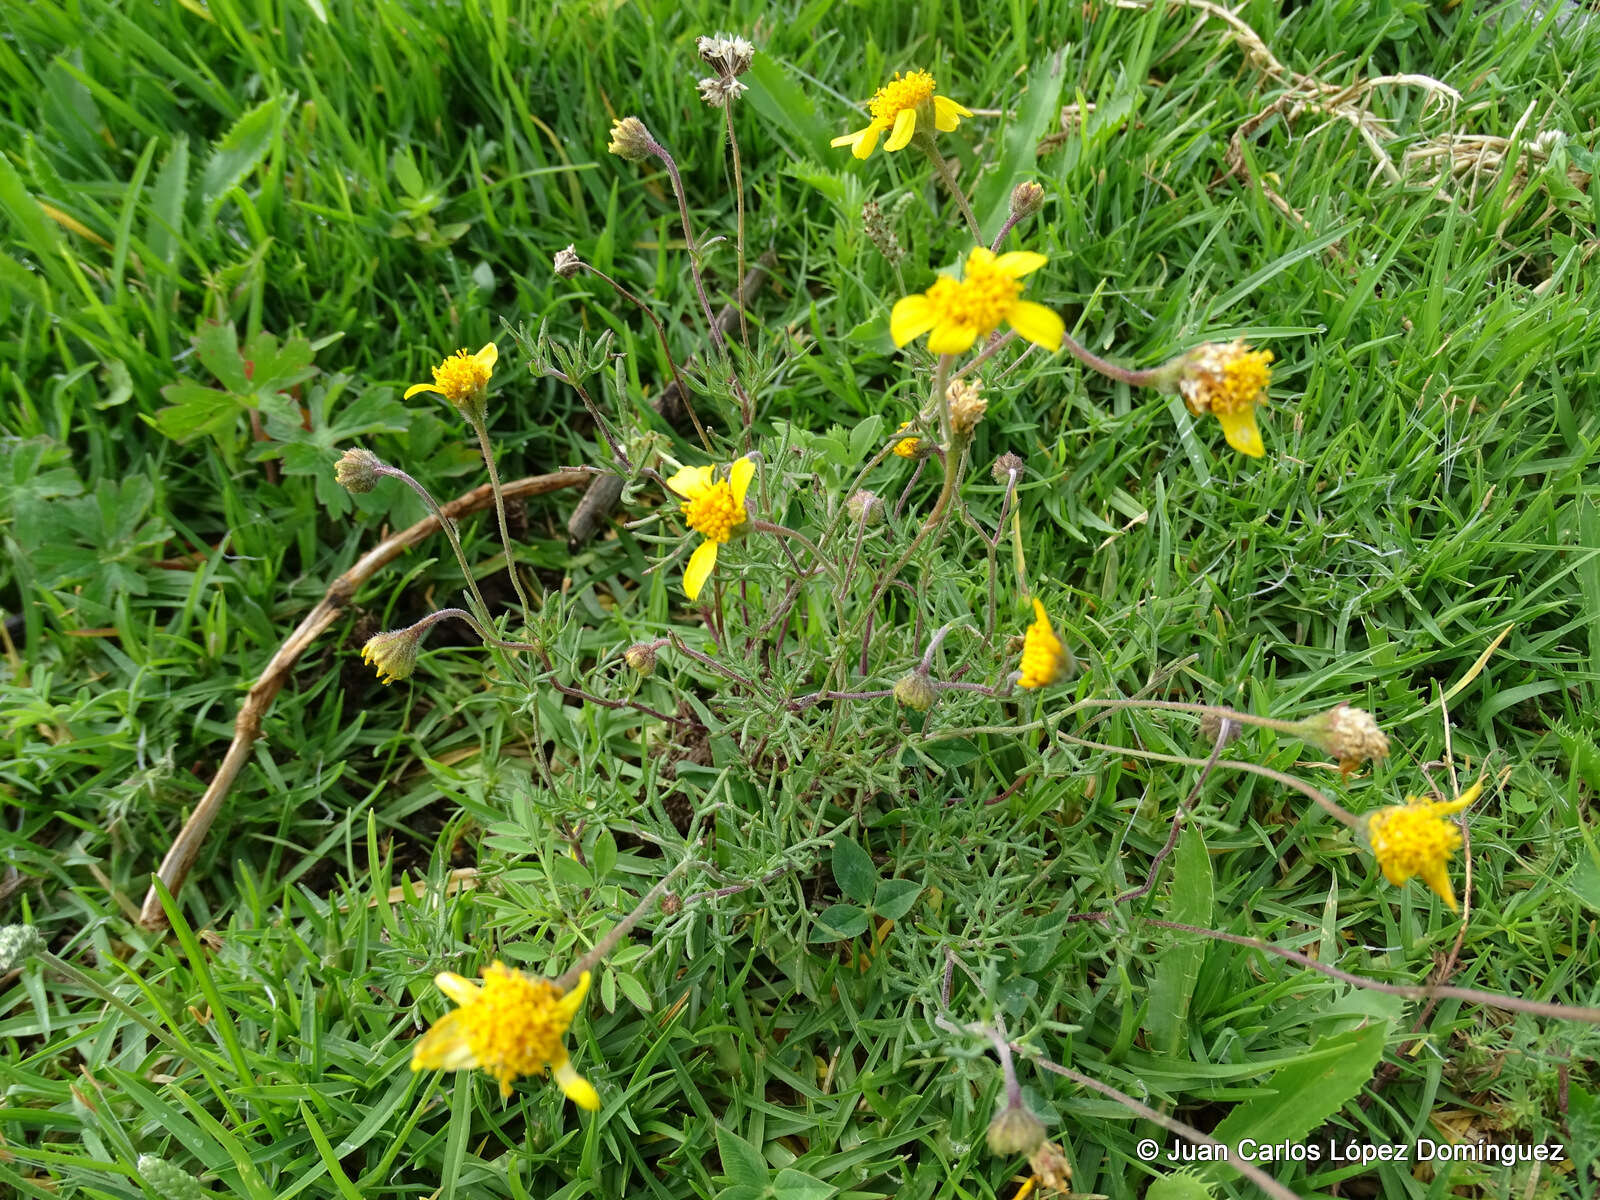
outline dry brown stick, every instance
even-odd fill
[[[329,586],[324,596],[283,643],[248,692],[236,719],[233,740],[212,782],[165,854],[156,875],[170,893],[178,894],[231,787],[250,756],[265,715],[302,654],[338,618],[362,584],[404,552],[440,530],[439,520],[430,515],[372,548]],[[502,491],[507,499],[540,495],[584,483],[591,477],[587,471],[569,469],[509,482]],[[487,483],[441,506],[443,514],[452,520],[488,508],[495,498]],[[140,926],[152,930],[164,930],[168,923],[155,886],[149,888],[140,913]]]

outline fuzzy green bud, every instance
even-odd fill
[[[1030,1154],[1044,1141],[1046,1130],[1037,1117],[1022,1104],[1009,1104],[995,1115],[987,1130],[987,1140],[990,1153],[1002,1157],[1012,1157],[1019,1154]]]
[[[381,477],[382,461],[374,454],[364,449],[357,447],[346,450],[335,465],[335,479],[338,484],[353,493],[360,494],[372,491]]]
[[[652,154],[655,143],[647,128],[637,117],[628,116],[614,121],[611,133],[611,140],[607,147],[610,152],[632,162],[642,161]]]
[[[631,669],[642,677],[652,675],[657,663],[656,647],[648,643],[635,643],[624,652],[624,660]]]
[[[878,495],[870,490],[863,489],[857,491],[850,496],[846,505],[847,511],[852,523],[858,526],[864,523],[869,526],[881,523],[884,516],[884,503]]]
[[[1041,185],[1035,182],[1024,182],[1016,186],[1011,194],[1010,203],[1011,214],[1020,220],[1039,211],[1044,201],[1045,191]]]
[[[937,690],[925,673],[914,670],[905,675],[894,685],[893,692],[896,699],[901,705],[919,712],[927,712],[937,700]]]
[[[43,939],[34,926],[22,924],[0,926],[0,972],[9,971],[20,966],[35,953],[43,948]]]
[[[427,623],[419,623],[408,628],[380,633],[368,639],[362,650],[363,661],[373,665],[381,682],[387,684],[410,677],[415,668],[422,634],[427,627]]]
[[[192,1176],[175,1165],[161,1158],[146,1154],[139,1157],[136,1163],[136,1171],[140,1179],[163,1200],[213,1200],[218,1194],[204,1187]]]

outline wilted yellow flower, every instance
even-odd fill
[[[1189,410],[1197,415],[1212,414],[1218,419],[1229,445],[1248,456],[1261,457],[1265,450],[1255,417],[1255,410],[1271,380],[1272,351],[1251,351],[1242,339],[1229,343],[1208,343],[1191,351],[1182,359],[1177,379],[1177,387]]]
[[[1458,826],[1444,818],[1469,806],[1480,795],[1482,784],[1480,780],[1454,801],[1430,801],[1408,795],[1404,804],[1384,807],[1366,817],[1366,833],[1378,863],[1388,881],[1398,887],[1416,875],[1454,911],[1459,911],[1448,871],[1449,860],[1463,840]]]
[[[901,439],[896,443],[893,449],[893,453],[903,458],[918,458],[922,452],[922,439],[914,436]],[[897,432],[902,432],[911,428],[913,422],[907,421],[899,425]]]
[[[925,121],[930,118],[938,131],[949,132],[957,128],[961,118],[973,116],[971,111],[946,97],[936,95],[935,79],[927,71],[913,71],[903,76],[898,73],[877,91],[868,103],[870,122],[864,129],[832,139],[831,145],[835,147],[850,145],[856,159],[867,159],[883,132],[890,131],[884,146],[886,151],[896,151],[907,145],[917,131],[919,116]]]
[[[445,359],[439,366],[432,368],[433,382],[413,385],[404,394],[405,400],[423,392],[433,392],[442,395],[455,407],[466,415],[482,412],[486,398],[487,386],[498,357],[496,344],[488,343],[475,354],[469,354],[464,348]]]
[[[1036,598],[1032,601],[1037,620],[1025,631],[1018,686],[1027,689],[1044,687],[1059,681],[1073,668],[1073,658],[1054,633],[1043,604]]]
[[[386,685],[407,678],[413,673],[423,630],[415,625],[404,629],[382,632],[368,639],[361,652],[363,661],[374,666],[380,682]]]
[[[975,378],[969,382],[962,380],[953,380],[946,389],[952,432],[957,435],[966,435],[971,433],[982,419],[987,409],[987,401],[983,398],[981,381]]]
[[[1342,775],[1348,776],[1367,760],[1379,763],[1389,755],[1389,741],[1368,711],[1341,703],[1330,710],[1299,722],[1301,737],[1338,758]]]
[[[1045,255],[1017,250],[997,256],[984,247],[975,247],[967,256],[962,280],[941,275],[926,293],[904,297],[895,304],[891,314],[891,336],[899,347],[929,332],[928,349],[937,354],[964,353],[978,338],[996,330],[1003,321],[1031,342],[1051,351],[1060,349],[1065,328],[1061,317],[1045,306],[1021,299],[1022,278],[1047,263]]]
[[[511,969],[497,960],[484,969],[482,986],[447,971],[435,976],[436,986],[460,1006],[444,1016],[416,1042],[411,1063],[412,1070],[456,1070],[480,1066],[498,1080],[502,1097],[510,1097],[513,1081],[523,1076],[542,1074],[548,1068],[566,1097],[591,1112],[599,1108],[599,1097],[593,1086],[572,1068],[562,1040],[590,985],[590,973],[582,972],[574,989],[563,994],[552,981]]]
[[[609,151],[629,161],[641,161],[650,156],[655,144],[648,130],[637,117],[627,116],[614,121],[608,146]]]
[[[746,494],[755,470],[754,461],[744,456],[728,466],[726,477],[719,479],[713,466],[683,467],[668,482],[668,486],[683,498],[682,511],[687,524],[707,539],[693,553],[685,570],[683,584],[686,595],[691,601],[696,599],[715,566],[720,545],[729,541],[747,523]]]

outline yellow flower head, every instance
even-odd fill
[[[1032,602],[1037,620],[1025,630],[1018,686],[1027,689],[1049,686],[1065,677],[1073,668],[1073,658],[1054,633],[1044,606],[1036,597]]]
[[[696,599],[715,566],[720,545],[729,541],[747,522],[746,495],[755,470],[754,461],[744,456],[728,466],[726,476],[719,479],[714,466],[684,467],[667,482],[672,491],[683,497],[682,512],[689,527],[704,536],[705,540],[693,553],[685,570],[683,584],[686,595],[691,601]]]
[[[904,458],[916,458],[920,456],[922,451],[922,439],[914,436],[902,439],[894,444],[893,453]],[[912,427],[912,422],[908,421],[900,424],[896,432],[902,432]]]
[[[562,993],[553,982],[509,968],[497,960],[483,970],[484,981],[481,986],[447,971],[435,976],[437,987],[460,1006],[439,1019],[416,1043],[411,1064],[412,1070],[455,1070],[480,1066],[498,1080],[502,1097],[509,1097],[516,1078],[542,1074],[548,1066],[566,1097],[590,1112],[599,1108],[599,1094],[571,1065],[562,1039],[588,990],[591,975],[584,971],[573,990]]]
[[[1459,911],[1448,871],[1449,860],[1462,841],[1461,833],[1455,824],[1443,818],[1469,806],[1479,795],[1482,785],[1480,780],[1453,802],[1427,801],[1415,796],[1407,796],[1404,804],[1384,807],[1366,817],[1366,833],[1379,866],[1390,883],[1399,886],[1416,875],[1454,911]]]
[[[890,333],[899,347],[928,332],[928,349],[937,355],[966,352],[979,337],[994,332],[1003,321],[1028,340],[1052,352],[1060,348],[1065,328],[1061,317],[1045,306],[1021,299],[1022,277],[1046,264],[1046,257],[1034,252],[1015,251],[997,256],[984,247],[976,247],[968,254],[961,280],[941,275],[926,293],[901,298],[891,312]]]
[[[887,130],[890,135],[884,146],[886,151],[897,151],[908,144],[918,130],[919,113],[925,123],[930,117],[938,131],[949,132],[957,128],[961,118],[974,116],[971,111],[946,97],[936,95],[936,83],[927,71],[913,71],[903,76],[899,74],[879,89],[868,103],[870,123],[861,130],[833,139],[831,145],[835,147],[850,145],[856,159],[866,159],[875,147],[880,136]]]
[[[1211,414],[1218,418],[1230,447],[1252,457],[1263,456],[1264,447],[1255,417],[1255,407],[1263,398],[1271,378],[1269,366],[1274,357],[1271,351],[1251,351],[1241,339],[1230,343],[1208,343],[1189,352],[1182,360],[1177,381],[1177,387],[1189,410],[1197,415]]]
[[[496,344],[488,343],[473,355],[461,349],[432,369],[433,382],[413,385],[403,394],[406,400],[422,392],[437,392],[465,415],[482,414],[486,400],[487,386],[498,357]]]
[[[375,667],[380,682],[386,685],[412,676],[417,659],[422,632],[416,625],[403,629],[379,633],[368,639],[361,652],[363,661]]]

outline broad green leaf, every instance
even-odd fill
[[[1156,1178],[1145,1193],[1145,1200],[1214,1200],[1213,1194],[1207,1185],[1195,1175],[1187,1172],[1181,1172]]]
[[[818,115],[807,92],[792,82],[786,67],[765,53],[757,53],[744,79],[749,88],[747,100],[761,116],[782,131],[801,143],[797,149],[819,163],[828,163],[841,154],[844,160],[852,161],[849,149],[836,149],[830,146],[832,136],[846,132],[853,121],[865,122],[858,112],[842,113],[840,124],[836,128]]]
[[[876,895],[872,903],[873,912],[879,917],[890,920],[899,920],[911,910],[922,891],[922,885],[912,880],[900,879],[884,880],[878,887]]]
[[[181,443],[202,435],[219,437],[234,428],[245,405],[240,398],[226,391],[206,387],[192,380],[183,380],[163,388],[160,394],[171,403],[149,419],[156,429],[168,438]]]
[[[769,1172],[767,1164],[760,1149],[724,1126],[718,1124],[715,1133],[723,1175],[735,1184],[765,1190],[769,1180]]]
[[[875,897],[879,876],[869,854],[854,841],[842,835],[835,841],[832,858],[832,868],[834,877],[844,895],[862,905],[871,905]]]
[[[149,215],[145,227],[145,242],[154,257],[169,266],[175,265],[186,227],[185,214],[189,183],[188,176],[189,162],[188,139],[180,134],[175,139],[160,168],[153,188]]]
[[[812,1176],[791,1168],[784,1168],[778,1172],[772,1183],[772,1193],[776,1200],[825,1200],[835,1194],[836,1188]]]
[[[845,940],[859,936],[865,932],[869,923],[868,915],[864,910],[848,904],[835,904],[816,916],[816,923],[810,938],[811,942],[827,942]]]
[[[1309,1051],[1312,1061],[1291,1063],[1278,1069],[1262,1086],[1259,1096],[1235,1107],[1211,1135],[1230,1147],[1247,1138],[1263,1144],[1299,1140],[1330,1118],[1365,1087],[1381,1057],[1390,1025],[1378,1020],[1359,1029],[1319,1039]],[[1207,1168],[1208,1174],[1225,1178],[1237,1174],[1232,1167],[1218,1162]]]
[[[264,160],[281,128],[287,103],[294,102],[281,94],[276,94],[242,115],[213,150],[202,175],[201,200],[207,223],[214,219],[227,194]]]
[[[1145,1026],[1157,1053],[1175,1054],[1186,1036],[1189,1007],[1206,950],[1205,943],[1196,937],[1179,934],[1179,942],[1160,956],[1150,991]],[[1208,927],[1213,917],[1213,889],[1211,865],[1200,829],[1192,825],[1183,831],[1176,851],[1173,886],[1165,917],[1171,921]]]

